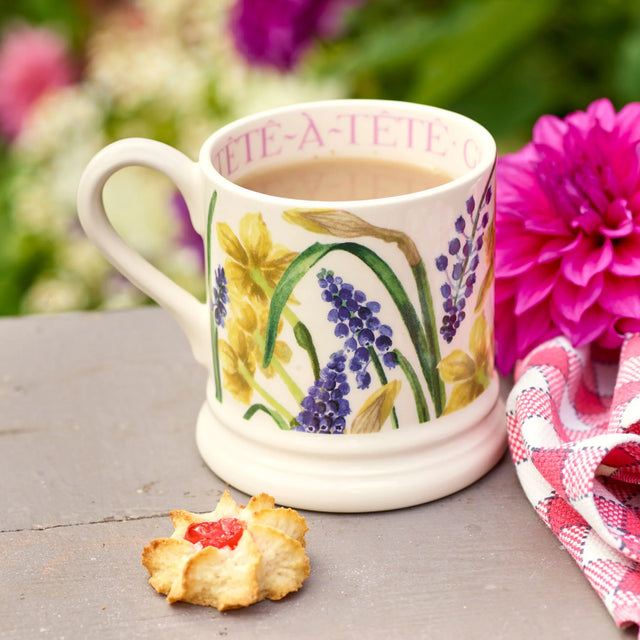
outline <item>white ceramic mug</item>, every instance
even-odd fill
[[[493,367],[493,261],[496,146],[486,129],[462,115],[422,105],[378,100],[337,100],[290,106],[246,117],[221,128],[204,143],[197,164],[172,147],[147,139],[126,139],[110,145],[92,158],[79,186],[78,211],[85,232],[114,266],[176,318],[188,337],[195,356],[209,371],[206,398],[196,426],[197,445],[208,466],[223,479],[249,495],[266,490],[280,503],[304,509],[349,512],[393,509],[430,501],[463,488],[487,472],[503,454],[506,440],[498,378]],[[102,203],[102,188],[113,173],[128,165],[143,165],[167,174],[185,197],[193,224],[205,243],[208,303],[200,303],[127,246],[110,225]],[[236,185],[249,171],[330,156],[383,159],[433,167],[453,177],[450,182],[428,190],[386,198],[333,202],[305,201],[265,195]]]

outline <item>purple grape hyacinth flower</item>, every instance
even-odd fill
[[[488,208],[492,198],[492,189],[488,188],[478,208],[472,195],[466,202],[466,218],[463,214],[456,219],[454,226],[457,235],[449,241],[446,252],[436,258],[435,267],[446,275],[446,282],[439,288],[443,299],[442,307],[444,311],[440,333],[448,344],[452,341],[460,325],[466,316],[466,300],[471,297],[477,279],[476,270],[480,262],[479,254],[484,245],[484,237],[490,218]]]
[[[317,275],[319,285],[322,290],[321,298],[332,305],[326,319],[336,325],[334,331],[335,336],[344,340],[344,350],[351,355],[347,366],[355,375],[357,387],[361,389],[368,389],[371,383],[371,375],[368,370],[371,359],[371,348],[376,350],[386,367],[392,368],[397,365],[396,354],[392,351],[393,343],[392,338],[393,332],[391,327],[382,323],[378,316],[381,306],[379,302],[367,299],[365,294],[330,271],[322,269]]]
[[[224,328],[227,311],[226,305],[230,302],[227,286],[227,278],[223,267],[219,265],[216,270],[215,275],[215,283],[212,288],[212,298],[211,303],[215,324],[220,327]]]
[[[343,434],[346,426],[345,417],[351,413],[351,409],[347,396],[350,390],[345,371],[346,357],[342,350],[331,354],[328,364],[321,371],[321,375],[308,390],[308,394],[301,402],[301,410],[297,417],[298,424],[295,430],[310,433]]]

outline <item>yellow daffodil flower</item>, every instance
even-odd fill
[[[398,380],[393,380],[378,389],[365,401],[352,423],[350,430],[351,433],[370,433],[379,432],[390,414],[401,387],[401,382]]]
[[[252,349],[259,368],[266,377],[271,378],[277,373],[273,363],[265,369],[261,365],[264,354],[263,348],[269,310],[268,306],[264,304],[252,304],[246,299],[241,300],[234,297],[231,301],[231,316],[246,334],[248,347]],[[275,362],[286,364],[291,360],[292,354],[291,348],[282,340],[277,340],[275,344]],[[282,319],[278,324],[278,335],[281,331],[283,326]]]
[[[238,323],[230,319],[228,325],[227,340],[220,339],[218,345],[222,370],[224,388],[230,392],[233,397],[244,404],[250,404],[253,389],[251,383],[256,367],[255,357],[251,342]]]
[[[442,380],[446,383],[454,383],[443,414],[449,414],[469,404],[480,395],[488,387],[492,373],[493,351],[493,337],[483,313],[476,318],[472,328],[469,339],[469,347],[470,355],[459,349],[453,351],[439,362],[438,367]]]
[[[268,291],[273,290],[283,273],[298,254],[279,244],[274,244],[269,230],[265,224],[260,213],[246,213],[239,222],[239,237],[235,235],[228,223],[217,223],[216,228],[218,241],[222,249],[228,256],[225,262],[225,272],[228,279],[230,293],[242,297],[246,297],[252,302],[267,302],[269,298]]]

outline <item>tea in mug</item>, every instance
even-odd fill
[[[263,169],[249,174],[236,182],[239,186],[268,195],[296,199],[320,201],[346,201],[375,199],[409,194],[432,188],[450,182],[453,178],[443,172],[431,167],[371,158],[335,157],[337,158],[320,158]]]

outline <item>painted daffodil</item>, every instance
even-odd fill
[[[297,254],[280,244],[274,244],[271,233],[265,224],[260,213],[246,213],[239,222],[238,237],[227,223],[216,223],[216,229],[218,241],[222,249],[228,256],[224,266],[231,292],[239,297],[245,296],[252,302],[267,302],[271,291],[274,289],[281,276]]]
[[[247,335],[236,322],[229,321],[228,326],[227,340],[219,340],[218,345],[225,389],[229,391],[234,398],[244,404],[250,404],[252,393],[252,382],[256,367],[255,357],[251,342],[247,339]]]
[[[440,361],[438,368],[443,381],[454,385],[449,395],[444,414],[449,414],[468,405],[486,389],[491,379],[493,356],[493,339],[483,312],[476,319],[472,327],[469,339],[469,355],[458,348]]]

